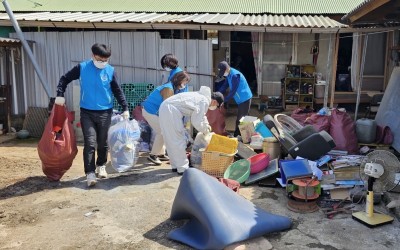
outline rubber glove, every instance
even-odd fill
[[[56,97],[55,100],[55,104],[58,105],[62,106],[65,105],[65,98],[63,97]]]
[[[127,120],[129,119],[130,115],[129,116],[129,111],[125,111],[122,113],[122,117]]]
[[[212,129],[210,125],[207,125],[207,131],[203,134],[206,135],[207,135],[211,133]]]

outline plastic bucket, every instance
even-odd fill
[[[262,151],[270,155],[270,159],[273,159],[280,158],[281,153],[281,149],[280,144],[276,139],[275,141],[269,140],[264,140],[263,142]]]
[[[325,93],[325,87],[326,85],[324,81],[318,81],[320,82],[315,85],[315,98],[323,98]]]

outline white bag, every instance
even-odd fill
[[[138,142],[141,133],[140,128],[136,120],[123,120],[110,127],[108,134],[108,142],[110,151],[111,159],[111,164],[114,169],[118,172],[124,172],[134,167],[138,159],[139,155],[139,142]]]
[[[200,149],[206,148],[210,142],[213,133],[208,133],[210,134],[205,135],[201,132],[198,132],[193,143],[191,152],[190,157],[191,165],[196,168],[200,168],[202,163],[202,154],[200,151]]]

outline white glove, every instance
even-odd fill
[[[129,113],[129,111],[125,111],[122,113],[122,117],[126,120],[128,120],[130,116]]]
[[[207,125],[207,131],[203,134],[208,135],[210,132],[211,134],[212,129],[210,125]]]
[[[63,97],[56,97],[55,100],[55,104],[58,105],[62,106],[65,105],[65,98]]]

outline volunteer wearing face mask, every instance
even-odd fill
[[[108,152],[107,137],[108,130],[110,126],[113,106],[113,97],[115,97],[124,110],[122,115],[125,119],[129,119],[129,115],[128,106],[124,94],[116,80],[114,68],[108,64],[109,59],[111,55],[111,50],[104,45],[96,43],[91,48],[93,59],[81,62],[60,78],[57,88],[57,96],[55,100],[56,105],[65,105],[64,93],[67,86],[71,81],[80,79],[80,121],[84,138],[83,161],[84,159],[84,170],[87,177],[87,185],[92,186],[96,184],[96,174],[98,178],[107,178],[107,174],[105,167]],[[95,153],[97,144],[97,159],[95,162]]]
[[[217,92],[211,93],[210,87],[202,86],[198,92],[188,92],[175,95],[167,99],[161,104],[159,112],[161,132],[163,136],[173,172],[177,172],[181,175],[189,166],[189,162],[186,153],[186,148],[187,144],[185,134],[185,128],[182,122],[182,118],[185,116],[190,117],[191,123],[196,130],[206,134],[210,132],[211,128],[206,117],[206,113],[209,108],[214,109],[223,103],[223,95]]]
[[[187,73],[182,71],[175,74],[172,78],[170,82],[161,85],[154,90],[146,99],[142,104],[142,112],[143,116],[149,124],[155,134],[155,136],[151,152],[147,159],[157,165],[161,165],[163,161],[167,161],[170,159],[164,154],[166,153],[165,149],[163,135],[162,137],[159,119],[159,109],[162,102],[173,95],[177,91],[185,88],[186,84],[190,81],[190,77]]]
[[[183,71],[179,66],[178,64],[178,60],[175,55],[171,54],[165,54],[161,59],[161,65],[163,69],[169,72],[170,72],[167,82],[170,82],[175,74]],[[186,86],[185,88],[176,90],[175,94],[179,93],[186,92],[188,91],[188,87]]]
[[[226,61],[221,61],[218,65],[218,75],[219,80],[224,81],[220,87],[219,86],[218,92],[225,93],[228,87],[230,89],[228,94],[225,98],[225,103],[228,103],[232,97],[238,106],[238,110],[237,115],[234,136],[238,136],[240,133],[238,126],[239,124],[239,120],[244,116],[248,115],[249,113],[251,103],[252,93],[246,80],[243,74],[239,71],[229,66]]]

